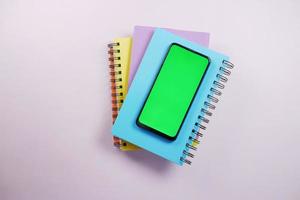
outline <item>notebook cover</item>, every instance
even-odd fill
[[[144,26],[135,26],[134,29],[133,36],[133,40],[131,58],[131,62],[129,72],[129,83],[128,81],[129,87],[138,68],[139,65],[144,54],[148,44],[154,32],[155,28],[156,27]],[[182,37],[193,42],[200,44],[204,46],[208,47],[209,43],[209,33],[203,32],[188,31],[173,29],[165,28],[161,28]]]
[[[143,56],[147,46],[154,32],[155,27],[145,26],[135,26],[132,38],[132,44],[131,53],[121,56],[127,58],[129,54],[131,57],[130,61],[127,59],[122,59],[120,60],[123,64],[123,71],[127,72],[129,70],[129,77],[127,85],[125,85],[123,93],[126,94],[128,88],[133,78]],[[180,30],[173,29],[163,28],[164,29],[172,32],[182,37],[203,45],[208,47],[209,41],[209,33],[203,32],[188,31]],[[116,137],[115,136],[113,141],[120,144],[120,149],[125,151],[132,150],[138,150],[138,148],[125,141],[123,141]],[[120,38],[115,40],[115,42],[119,41],[123,41],[123,43],[129,43],[128,38]],[[121,47],[124,49],[122,52],[126,51],[126,47],[128,50],[128,44],[127,46],[123,44]],[[130,66],[129,69],[126,67],[130,62]]]
[[[208,49],[203,46],[193,43],[169,32],[161,29],[156,29],[149,44],[135,77],[123,105],[112,129],[113,135],[117,136],[138,146],[156,154],[179,165],[183,164],[182,158],[184,149],[188,151],[186,144],[189,143],[189,137],[193,129],[195,129],[195,121],[198,121],[198,117],[205,101],[207,101],[207,95],[211,93],[210,89],[213,85],[213,81],[215,80],[223,61],[228,59],[228,57]],[[176,140],[171,142],[170,141],[148,131],[138,127],[136,124],[136,120],[154,80],[164,59],[169,47],[173,43],[177,43],[208,56],[211,60],[210,65],[202,82],[197,93],[187,115]]]
[[[113,124],[118,114],[118,112],[122,105],[122,103],[126,96],[128,88],[128,78],[129,74],[130,58],[132,42],[132,37],[125,37],[123,38],[117,38],[113,40],[113,44],[116,44],[111,47],[109,52],[110,58],[109,57],[111,72],[110,71],[111,78],[112,108],[112,116]],[[126,151],[135,150],[139,148],[119,138],[114,136],[113,139],[114,145],[122,150]]]

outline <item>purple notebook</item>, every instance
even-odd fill
[[[129,87],[131,83],[137,70],[141,60],[142,60],[144,53],[153,34],[155,29],[155,27],[142,26],[135,26],[134,29],[133,36],[133,40],[131,56],[131,60],[128,85]],[[209,43],[209,33],[203,32],[185,31],[181,30],[162,28],[190,41],[200,44],[206,47],[208,47]]]

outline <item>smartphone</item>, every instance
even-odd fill
[[[199,87],[204,76],[209,66],[210,58],[176,43],[172,43],[170,47],[147,97],[135,123],[140,127],[171,140],[175,140],[178,134]]]

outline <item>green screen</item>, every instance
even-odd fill
[[[157,77],[140,114],[138,120],[138,124],[153,131],[157,132],[171,139],[176,137],[187,112],[209,63],[209,59],[205,56],[199,54],[176,44],[172,44]]]

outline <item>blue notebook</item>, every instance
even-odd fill
[[[220,95],[228,76],[233,66],[228,60],[229,58],[226,56],[184,39],[162,29],[156,29],[153,35],[142,60],[139,68],[132,83],[126,98],[112,129],[112,134],[162,157],[179,165],[184,163],[191,164],[190,158],[195,157],[191,150],[196,150],[196,147],[202,134],[202,130],[206,129],[205,123],[209,122],[209,118],[212,114],[212,110],[215,109],[215,105],[218,101],[218,96]],[[171,141],[149,131],[137,126],[136,121],[159,70],[167,53],[169,48],[172,43],[177,43],[190,49],[210,57],[210,64],[199,88],[197,92],[178,134],[176,140]]]

